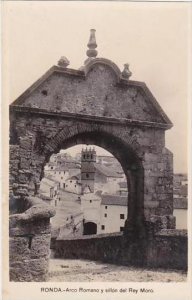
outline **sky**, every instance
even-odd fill
[[[95,28],[98,47],[98,57],[103,57],[112,60],[122,71],[124,63],[129,63],[132,74],[131,80],[144,81],[175,126],[166,132],[166,145],[174,154],[174,172],[187,172],[187,134],[189,90],[189,60],[190,46],[189,42],[190,32],[189,19],[190,3],[167,3],[99,2],[31,1],[4,1],[3,6],[3,60],[4,100],[7,105],[13,101],[51,67],[56,64],[61,56],[66,56],[70,62],[70,68],[78,69],[84,64],[89,36],[89,29]]]

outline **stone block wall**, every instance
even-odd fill
[[[56,258],[70,258],[87,259],[117,264],[153,268],[166,268],[187,270],[187,235],[186,231],[170,230],[158,232],[152,239],[149,237],[145,240],[128,240],[120,233],[92,236],[88,236],[80,238],[68,238],[61,240],[57,240],[52,244]]]

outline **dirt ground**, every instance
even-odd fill
[[[95,262],[86,260],[54,259],[50,259],[49,282],[92,282],[90,281],[101,282],[106,281],[110,282],[114,281],[118,282],[181,282],[186,281],[187,277],[186,272],[176,270],[152,269],[145,269],[137,268],[122,266],[118,266],[110,264],[104,264],[100,262]]]

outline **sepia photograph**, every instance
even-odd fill
[[[5,300],[23,300],[24,288],[30,300],[40,299],[90,299],[93,295],[99,299],[131,299],[134,294],[137,299],[160,299],[154,284],[166,284],[169,300],[189,300],[191,296],[189,287],[191,280],[189,234],[191,230],[191,205],[188,194],[189,159],[188,155],[189,139],[190,64],[191,7],[189,2],[137,2],[105,1],[4,1],[3,6],[3,84],[4,88],[2,101],[5,135],[3,139],[7,151],[4,181],[4,233],[4,254],[6,248],[4,283],[6,287]],[[28,283],[37,284],[38,290],[33,294],[29,288]],[[175,297],[171,291],[171,284],[176,284]]]

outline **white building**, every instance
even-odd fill
[[[39,192],[43,199],[48,201],[49,200],[51,205],[57,206],[57,203],[60,199],[59,187],[59,183],[48,178],[45,178],[45,177],[41,180]]]
[[[94,191],[96,192],[101,190],[104,193],[116,194],[119,189],[119,181],[120,183],[123,179],[123,175],[119,174],[110,168],[100,164],[94,164],[95,168],[95,174],[94,187]]]
[[[127,196],[111,195],[101,195],[102,199],[101,204],[101,209],[100,228],[98,228],[98,234],[101,233],[109,233],[123,231],[124,225],[127,218],[128,210],[128,200]]]
[[[101,197],[98,195],[85,190],[84,196],[83,194],[81,197],[81,209],[83,213],[84,219],[86,223],[88,222],[92,222],[96,224],[97,224],[97,228],[100,224],[100,217],[101,201]]]
[[[92,193],[88,193],[81,196],[81,209],[83,213],[84,217],[84,234],[97,234],[118,232],[123,231],[124,225],[127,218],[128,208],[128,201],[127,196],[111,195],[104,194],[100,195],[97,192],[96,194]]]
[[[123,181],[118,183],[119,185],[119,189],[117,193],[122,196],[128,196],[128,191],[127,182],[126,181]]]
[[[75,175],[68,177],[65,181],[65,182],[62,187],[65,191],[80,195],[82,191],[82,186],[80,180],[80,173],[79,175]]]

